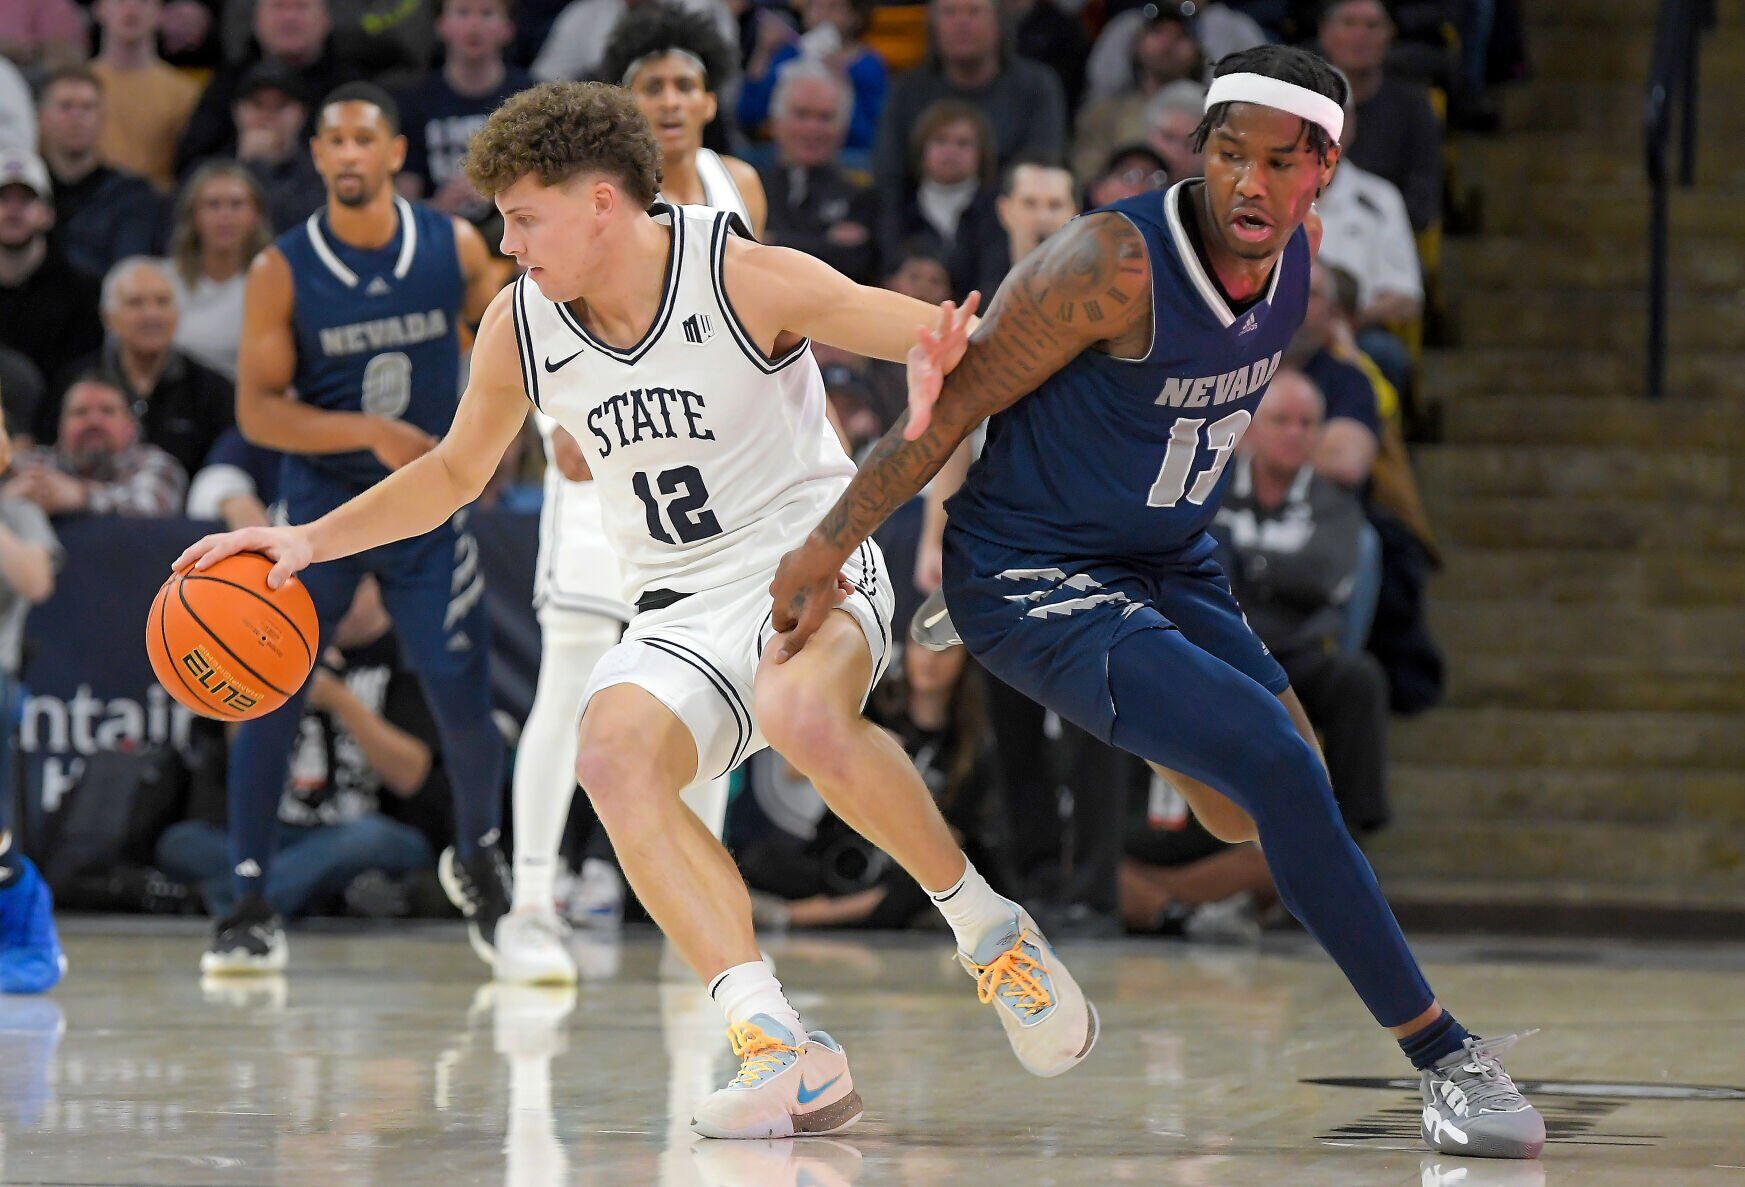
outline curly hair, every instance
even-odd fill
[[[462,168],[482,197],[491,198],[528,174],[550,187],[591,171],[611,176],[632,200],[646,206],[655,200],[662,178],[660,154],[647,121],[625,89],[596,82],[547,82],[515,95],[499,106],[471,138]]]
[[[730,80],[736,56],[708,14],[680,7],[671,3],[643,3],[629,10],[618,22],[602,55],[599,74],[606,82],[627,85],[626,72],[643,58],[679,50],[692,54],[704,64],[705,88],[716,93]]]

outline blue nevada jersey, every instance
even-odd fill
[[[333,236],[323,209],[277,240],[293,274],[296,363],[293,382],[299,400],[322,409],[363,413],[406,421],[436,438],[448,431],[458,402],[460,349],[457,327],[465,289],[451,219],[433,209],[397,198],[398,229],[390,242],[375,251],[356,248]],[[288,495],[332,477],[360,488],[386,477],[387,469],[369,452],[290,456],[285,470]]]
[[[1088,349],[990,423],[987,447],[949,507],[951,525],[973,536],[1067,559],[1168,558],[1194,544],[1212,520],[1229,462],[1306,311],[1311,260],[1307,236],[1300,228],[1286,246],[1261,300],[1234,314],[1196,251],[1190,202],[1199,200],[1185,182],[1145,194],[1106,207],[1128,218],[1143,236],[1151,272],[1154,335],[1147,355],[1131,361]]]

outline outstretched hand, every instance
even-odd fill
[[[975,312],[980,302],[980,292],[972,292],[960,307],[950,300],[941,305],[934,326],[919,329],[916,344],[910,348],[907,358],[908,420],[903,433],[906,440],[917,440],[929,424],[933,407],[939,397],[945,377],[957,366],[966,351]]]
[[[304,533],[298,527],[262,526],[205,536],[188,547],[171,565],[174,572],[191,566],[194,570],[205,570],[227,557],[244,552],[262,553],[275,562],[266,582],[271,590],[281,588],[293,575],[312,563],[312,548]]]

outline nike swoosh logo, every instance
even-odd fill
[[[544,364],[545,370],[549,373],[554,373],[562,368],[579,355],[582,351],[577,352],[555,363],[548,358],[544,360]]]
[[[803,1105],[808,1104],[830,1089],[841,1077],[841,1073],[814,1090],[808,1091],[803,1078],[802,1079],[797,1092],[798,1103]]]

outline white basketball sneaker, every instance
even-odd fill
[[[494,972],[496,980],[515,984],[562,985],[575,984],[578,979],[577,965],[566,945],[568,928],[557,916],[554,910],[536,910],[512,913],[501,920],[496,930],[496,957]]]
[[[843,1048],[824,1031],[812,1031],[800,1043],[787,1028],[761,1013],[745,1023],[730,1027],[729,1034],[735,1054],[741,1057],[740,1071],[728,1085],[707,1097],[694,1111],[691,1129],[705,1137],[729,1139],[763,1139],[836,1133],[858,1121],[864,1106],[854,1089]]]
[[[1072,1069],[1089,1054],[1099,1035],[1098,1014],[1031,917],[1020,907],[1011,928],[990,934],[973,953],[957,952],[957,960],[977,982],[980,1001],[995,1007],[1015,1054],[1028,1072],[1040,1077],[1053,1077]]]

